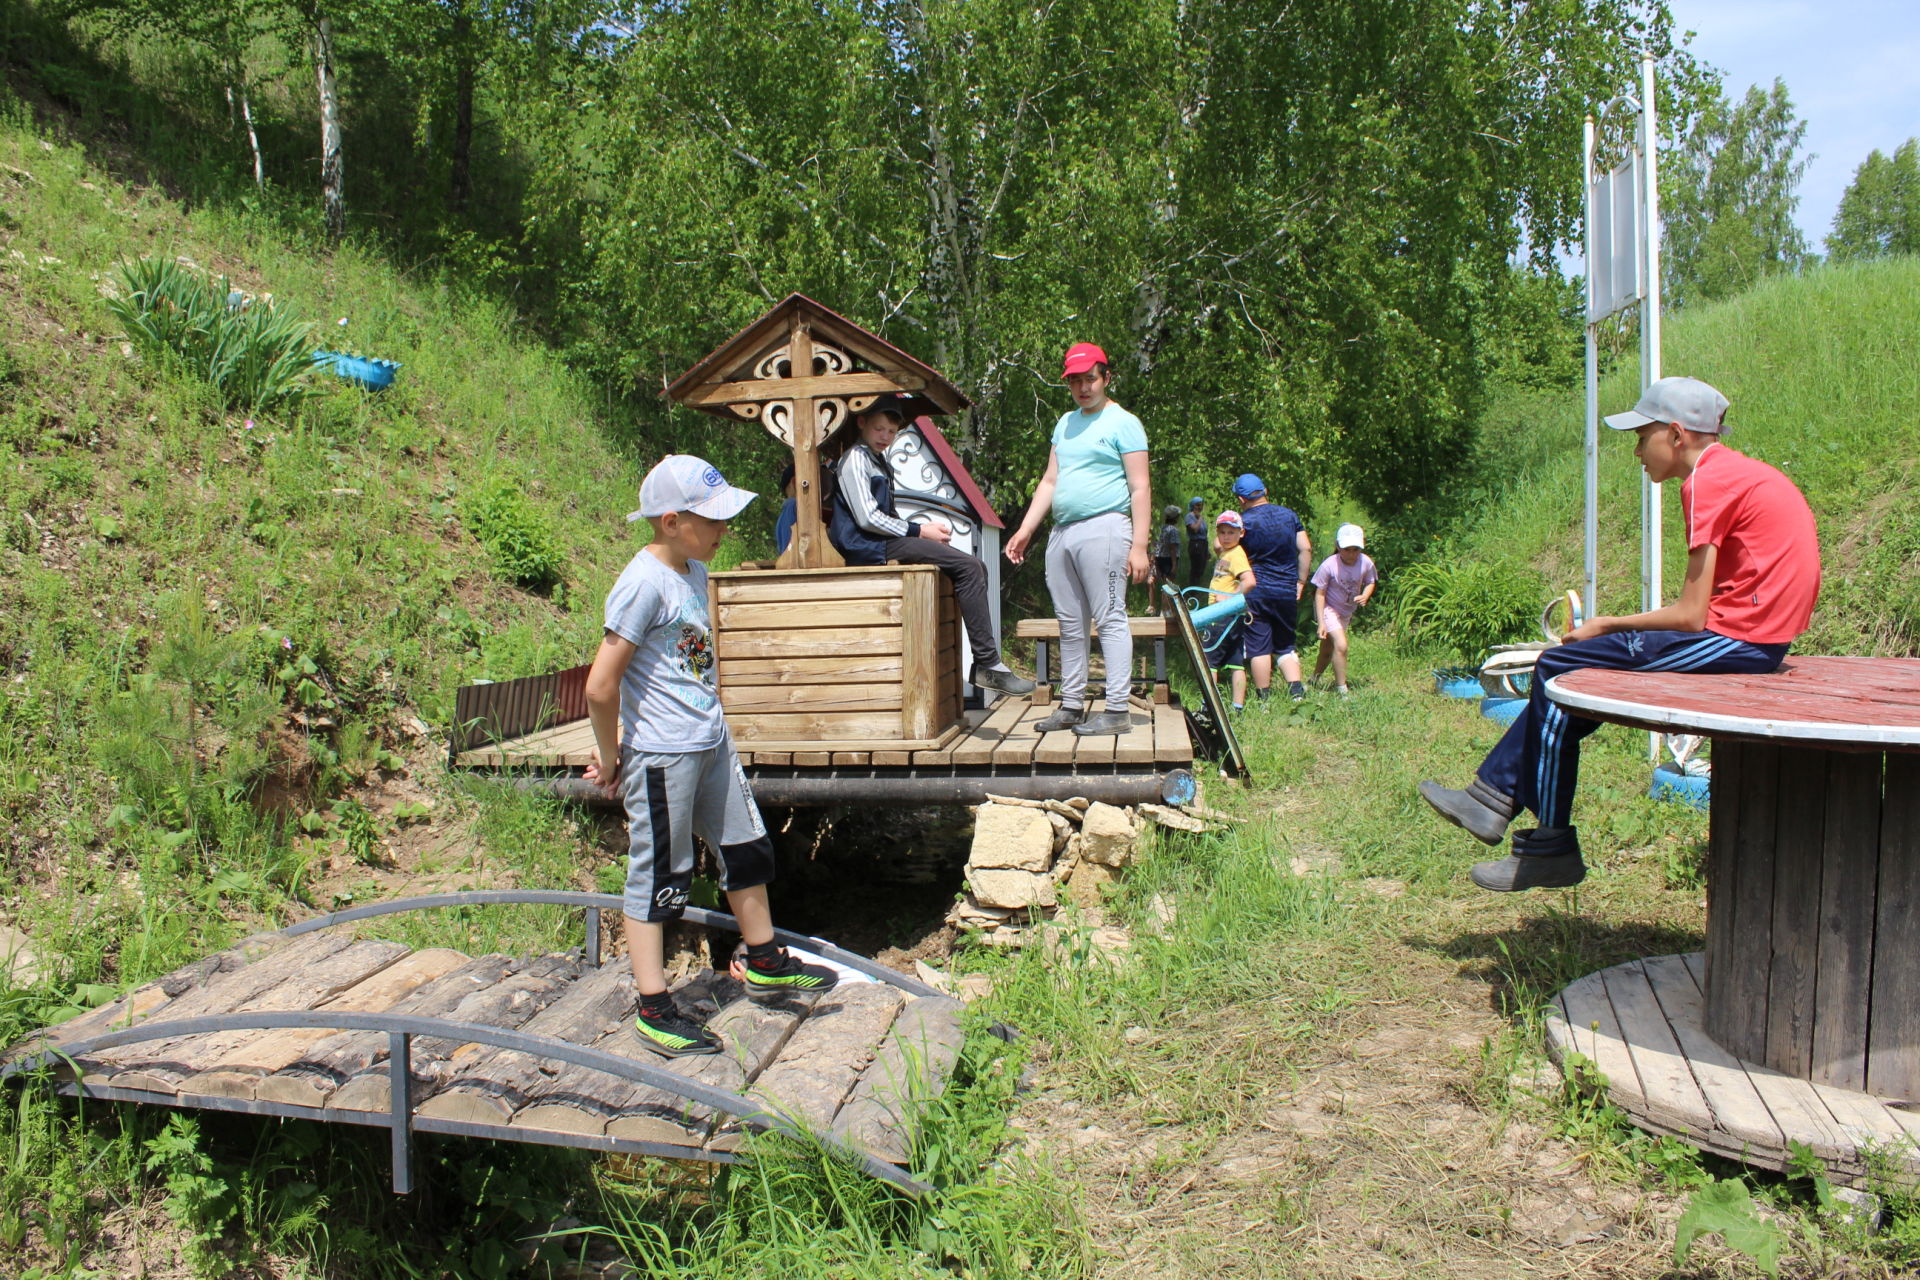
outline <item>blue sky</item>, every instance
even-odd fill
[[[1770,85],[1775,76],[1784,80],[1799,117],[1807,123],[1802,149],[1815,154],[1801,183],[1798,219],[1812,248],[1820,251],[1840,198],[1858,166],[1875,147],[1889,153],[1907,138],[1920,135],[1920,0],[1669,0],[1676,27],[1696,33],[1689,46],[1696,55],[1725,74],[1727,95],[1737,101],[1751,84]]]

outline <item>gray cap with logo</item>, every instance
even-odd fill
[[[1676,423],[1686,430],[1704,433],[1720,434],[1730,430],[1723,421],[1730,402],[1711,385],[1692,377],[1676,376],[1659,379],[1647,388],[1633,409],[1605,417],[1606,425],[1617,430],[1634,430],[1649,424]]]

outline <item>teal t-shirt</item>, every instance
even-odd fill
[[[1110,400],[1097,411],[1089,414],[1076,408],[1062,415],[1053,432],[1052,445],[1059,462],[1051,512],[1054,523],[1063,524],[1112,512],[1131,513],[1131,495],[1122,458],[1127,453],[1145,453],[1149,446],[1140,420]]]

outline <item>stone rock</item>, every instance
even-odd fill
[[[988,803],[977,807],[974,833],[968,861],[969,872],[979,868],[1008,869],[1023,872],[1045,872],[1049,868],[1054,850],[1054,830],[1048,814],[1040,810]],[[1021,902],[1003,905],[1026,905]]]
[[[1075,825],[1065,817],[1056,812],[1048,811],[1047,815],[1053,827],[1053,853],[1057,855],[1064,851],[1068,843],[1077,832]]]
[[[1156,804],[1143,804],[1138,807],[1138,814],[1158,825],[1172,829],[1196,833],[1203,833],[1216,829],[1214,825],[1170,807]]]
[[[1049,801],[1001,795],[988,792],[985,796],[987,803],[1040,810],[1048,808]]]
[[[945,973],[932,967],[922,960],[915,960],[915,976],[921,981],[946,995],[955,995],[955,988],[952,979]]]
[[[1048,799],[1043,802],[1044,807],[1051,813],[1057,814],[1073,822],[1080,822],[1083,812],[1069,803],[1053,799]]]
[[[1110,867],[1125,867],[1134,861],[1135,828],[1126,811],[1103,803],[1093,803],[1087,811],[1082,825],[1080,855],[1086,861]]]
[[[1076,906],[1084,910],[1098,909],[1103,905],[1106,889],[1120,882],[1121,876],[1117,869],[1101,863],[1082,861],[1076,865],[1067,886],[1069,900]]]
[[[42,978],[45,972],[41,960],[30,947],[26,935],[8,926],[0,925],[0,973],[4,973],[11,985],[19,987],[31,986]]]
[[[968,883],[974,898],[984,905],[1013,909],[1037,906],[1051,906],[1056,904],[1055,888],[1051,875],[1022,870],[991,868],[970,868],[967,873]]]
[[[985,903],[973,894],[966,894],[948,911],[947,920],[964,927],[991,929],[1018,922],[1015,918],[1024,914],[1015,910]]]
[[[966,974],[959,978],[957,984],[957,994],[962,1001],[970,1003],[990,996],[995,988],[992,979],[985,974]]]
[[[1064,802],[1070,808],[1083,813],[1090,807],[1091,802],[1085,797],[1072,797]]]

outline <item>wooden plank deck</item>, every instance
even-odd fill
[[[862,741],[837,744],[832,752],[769,751],[744,742],[735,742],[742,764],[747,770],[801,768],[911,769],[918,775],[960,772],[1013,773],[1136,773],[1192,767],[1194,745],[1180,709],[1134,697],[1128,733],[1081,738],[1065,731],[1039,736],[1031,726],[1053,712],[1054,707],[1014,698],[1001,698],[990,711],[976,711],[935,746]],[[584,769],[595,745],[589,722],[581,720],[458,753],[454,760],[457,767],[488,769]]]
[[[1805,1143],[1826,1165],[1830,1179],[1856,1185],[1866,1181],[1869,1155],[1907,1183],[1920,1182],[1920,1123],[1904,1110],[1905,1102],[1801,1079],[1734,1056],[1704,1032],[1705,956],[1696,953],[1632,961],[1582,978],[1561,991],[1545,1024],[1549,1052],[1566,1070],[1573,1052],[1593,1062],[1606,1078],[1606,1096],[1643,1129],[1680,1138],[1706,1150],[1759,1167],[1783,1172],[1791,1159],[1790,1144]]]
[[[351,929],[327,928],[294,936],[266,935],[151,982],[119,1000],[22,1042],[0,1057],[0,1066],[19,1066],[48,1049],[63,1055],[48,1066],[54,1086],[66,1094],[352,1123],[390,1124],[392,1028],[353,1030],[354,1019],[393,1014],[409,1019],[409,1128],[620,1150],[619,1143],[645,1143],[687,1158],[727,1158],[747,1129],[792,1123],[891,1165],[904,1162],[913,1146],[912,1100],[934,1097],[944,1086],[962,1042],[958,1003],[908,979],[845,971],[835,991],[759,1006],[729,977],[704,970],[674,987],[683,1011],[714,1029],[727,1047],[722,1055],[664,1060],[642,1047],[629,1028],[636,996],[625,958],[597,966],[576,953],[532,957],[482,956],[355,938]],[[475,1041],[490,1030],[543,1038],[548,1046],[585,1046],[666,1075],[661,1086],[522,1049]],[[303,1013],[331,1016],[332,1026],[256,1027],[155,1035],[192,1018],[238,1021]],[[89,1048],[101,1036],[137,1029],[149,1038]],[[570,895],[599,910],[617,909],[617,899]],[[703,1086],[738,1104],[729,1114],[694,1086]],[[686,1080],[692,1098],[671,1085]]]

